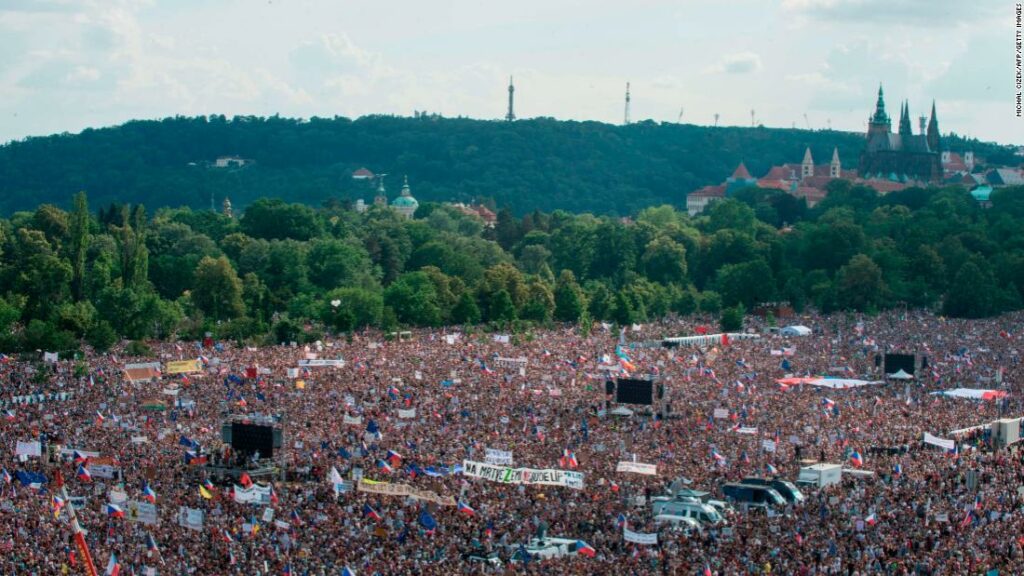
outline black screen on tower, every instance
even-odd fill
[[[648,380],[626,379],[620,379],[617,381],[616,394],[616,402],[626,404],[650,405],[653,404],[653,382]]]

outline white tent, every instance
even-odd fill
[[[779,333],[783,336],[806,336],[811,334],[812,330],[806,326],[800,325],[793,325],[782,328]]]
[[[902,369],[894,373],[888,374],[887,373],[887,377],[892,379],[905,380],[913,379],[914,377],[913,375],[909,374]]]
[[[623,406],[619,406],[609,412],[611,415],[620,416],[633,416],[633,411]]]

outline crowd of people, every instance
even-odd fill
[[[152,342],[153,358],[129,357],[123,347],[70,359],[4,357],[0,365],[4,478],[0,480],[0,573],[26,575],[82,573],[85,560],[72,541],[72,505],[100,574],[115,556],[122,574],[480,574],[929,574],[1024,574],[1024,457],[993,445],[987,426],[992,420],[1022,417],[1019,314],[987,320],[951,320],[923,312],[899,311],[868,317],[807,315],[782,320],[812,327],[810,336],[782,337],[754,316],[745,329],[761,337],[668,348],[651,344],[664,338],[698,334],[710,320],[692,317],[624,328],[564,326],[508,335],[454,329],[413,331],[408,339],[368,331],[308,344],[253,347],[225,342]],[[722,526],[685,534],[654,524],[650,502],[676,482],[721,498],[721,484],[755,475],[796,479],[801,467],[816,460],[874,474],[846,474],[840,484],[806,492],[807,500],[764,515],[741,508]],[[488,449],[510,452],[514,468],[569,469],[583,474],[583,487],[501,483],[462,474],[464,461],[484,462]],[[274,453],[227,461],[221,426],[230,418],[272,415],[284,438]],[[604,382],[628,375],[654,378],[654,402],[620,416]],[[523,545],[539,533],[586,542],[588,552],[547,559],[522,557]],[[238,467],[275,468],[274,474],[243,480],[273,487],[271,502],[237,502]],[[911,380],[890,380],[875,357],[899,351],[926,358]],[[113,495],[156,503],[156,524],[109,513]],[[839,376],[881,383],[843,389],[777,383],[786,376]],[[359,479],[405,485],[441,496],[436,500],[361,491]],[[931,394],[958,387],[1005,390],[1006,398],[976,401]],[[164,369],[153,378],[128,379],[126,364],[159,361]],[[177,360],[199,360],[199,372],[170,375],[165,365]],[[656,475],[615,471],[622,460],[656,465]],[[625,542],[622,529],[658,535],[656,545]],[[203,511],[202,526],[186,526],[178,519],[183,508]],[[502,565],[463,558],[471,550],[498,552]],[[921,442],[925,433],[957,441],[953,451]],[[343,359],[345,365],[299,368],[300,360]],[[19,444],[40,441],[41,456],[17,455]],[[17,396],[57,393],[29,404],[14,402]],[[59,502],[58,471],[71,502]],[[229,463],[236,473],[232,482],[218,480]],[[81,471],[113,470],[113,479]]]

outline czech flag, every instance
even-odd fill
[[[893,474],[896,476],[901,476],[903,471],[902,469],[902,465],[898,463],[894,466],[893,470]]]
[[[386,460],[391,463],[392,466],[397,466],[400,461],[401,461],[402,457],[400,454],[389,449],[386,454]]]
[[[378,469],[384,472],[389,473],[393,472],[392,466],[387,462],[383,460],[378,460]]]
[[[458,511],[466,514],[467,515],[472,516],[475,514],[475,510],[467,504],[459,500],[458,505]]]
[[[117,559],[116,554],[112,552],[104,573],[105,576],[118,576],[120,569],[120,565]]]
[[[870,526],[874,526],[877,522],[877,518],[876,517],[873,513],[871,514],[865,518],[865,523]]]
[[[59,516],[62,509],[65,505],[64,499],[58,496],[54,495],[52,498],[52,504],[55,518]]]
[[[571,451],[568,449],[563,450],[563,455],[560,461],[562,468],[570,468],[574,469],[578,467],[578,462],[573,451]]]
[[[712,450],[712,457],[719,463],[724,465],[726,462],[726,457],[719,453],[714,447]]]
[[[341,576],[356,576],[356,572],[347,566],[346,565],[341,572]]]
[[[277,504],[279,503],[279,499],[273,486],[271,486],[270,499],[272,504]]]
[[[10,484],[12,480],[12,477],[6,469],[5,467],[0,473],[0,479],[6,484]]]
[[[159,549],[157,544],[155,540],[151,535],[147,533],[146,538],[146,546],[148,551],[153,552],[159,553]]]
[[[619,528],[621,528],[625,527],[627,523],[627,519],[625,515],[621,513],[619,513],[617,517],[617,521],[616,523]]]
[[[75,449],[73,452],[73,460],[75,464],[83,464],[88,462],[88,458]]]
[[[124,518],[125,515],[123,509],[118,506],[112,503],[107,503],[106,509],[108,516],[112,518]]]
[[[850,456],[849,461],[856,467],[863,467],[863,459],[858,451],[853,451]]]
[[[304,523],[298,513],[297,510],[293,510],[290,515],[290,518],[293,524],[300,526],[304,524]]]
[[[249,475],[244,471],[240,478],[240,482],[243,487],[247,488],[251,487],[253,483]]]
[[[80,464],[77,471],[77,477],[80,481],[87,482],[92,482],[91,474],[86,466]]]
[[[576,550],[578,554],[592,558],[596,556],[596,550],[591,546],[582,540],[578,540],[577,543],[577,550]]]
[[[766,470],[768,474],[773,475],[777,475],[778,473],[778,469],[771,464],[770,463],[766,465]]]
[[[146,483],[143,488],[143,498],[154,505],[156,502],[157,496],[156,492],[152,489],[148,483]]]
[[[827,397],[822,399],[822,404],[826,410],[832,410],[835,406],[836,405],[835,401],[831,400],[831,399]]]
[[[6,410],[5,412],[5,416],[8,422],[12,422],[16,420],[16,413],[12,410]]]
[[[363,513],[364,517],[367,517],[378,521],[382,518],[380,514],[373,508],[369,504],[364,504],[363,509]]]
[[[96,415],[95,424],[97,425],[101,425],[105,420],[105,418],[101,412],[97,410]]]

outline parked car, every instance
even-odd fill
[[[801,491],[791,482],[779,478],[771,479],[752,477],[747,477],[740,482],[743,484],[768,486],[774,489],[790,503],[798,503],[803,502],[805,498]]]
[[[727,483],[722,486],[722,492],[727,498],[736,503],[748,507],[758,507],[762,508],[777,507],[784,507],[787,502],[775,489],[768,486],[762,486],[738,483]]]

